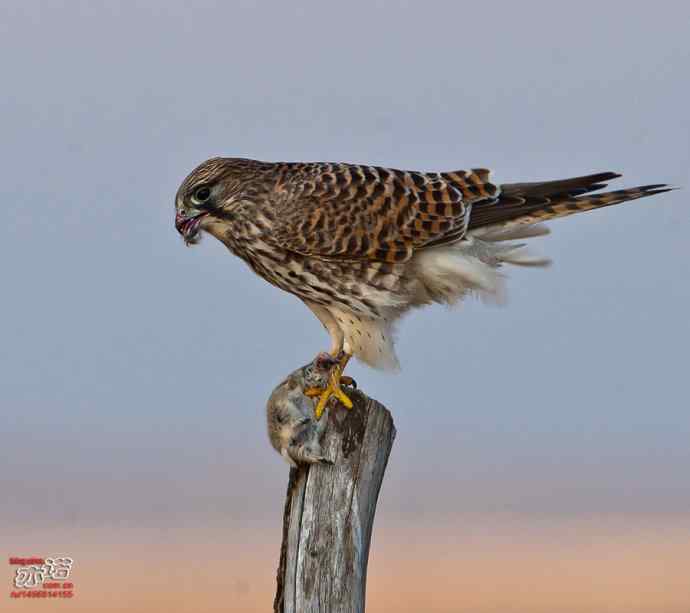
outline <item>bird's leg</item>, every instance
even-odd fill
[[[351,386],[355,388],[357,387],[356,381],[352,377],[346,376],[342,374],[352,356],[352,355],[342,350],[337,358],[339,363],[338,365],[340,373],[340,377],[339,381],[341,385]]]
[[[347,409],[351,409],[353,404],[349,397],[345,394],[341,387],[341,384],[350,385],[355,385],[354,379],[341,375],[352,355],[345,352],[341,352],[341,354],[335,358],[337,362],[332,368],[329,376],[328,383],[325,388],[314,387],[306,389],[304,393],[309,397],[320,397],[315,410],[315,418],[319,420],[331,396],[335,396]]]

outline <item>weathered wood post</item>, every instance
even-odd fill
[[[365,608],[366,573],[372,528],[379,491],[396,432],[391,415],[387,409],[357,390],[350,394],[355,407],[347,412],[343,407],[329,408],[328,415],[329,422],[322,440],[324,455],[333,461],[333,465],[309,465],[291,469],[283,520],[283,537],[277,579],[277,591],[274,603],[274,613],[363,613]]]

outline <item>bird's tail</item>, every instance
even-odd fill
[[[481,236],[508,231],[518,226],[530,225],[553,219],[638,199],[669,191],[671,188],[664,184],[653,184],[595,194],[591,193],[606,187],[606,182],[622,176],[611,171],[574,178],[546,182],[506,184],[502,185],[499,198],[492,202],[478,203],[473,206],[467,231],[476,236]]]

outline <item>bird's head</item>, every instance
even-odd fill
[[[200,230],[210,230],[221,223],[232,221],[236,205],[240,204],[260,173],[265,169],[266,164],[252,160],[237,158],[212,158],[202,163],[185,178],[177,192],[175,203],[176,211],[175,226],[187,245],[199,242]]]

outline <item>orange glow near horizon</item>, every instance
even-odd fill
[[[421,613],[687,613],[690,609],[690,517],[676,517],[585,519],[549,519],[460,516],[433,521],[395,520],[376,526],[369,565],[367,611],[372,612]],[[75,597],[69,601],[9,600],[11,568],[7,563],[6,600],[11,611],[68,611],[196,613],[230,611],[257,613],[271,610],[281,527],[273,522],[222,522],[214,520],[197,527],[188,524],[170,527],[66,528],[62,531],[20,530],[3,539],[10,549],[7,555],[71,555],[75,560],[74,573]]]

